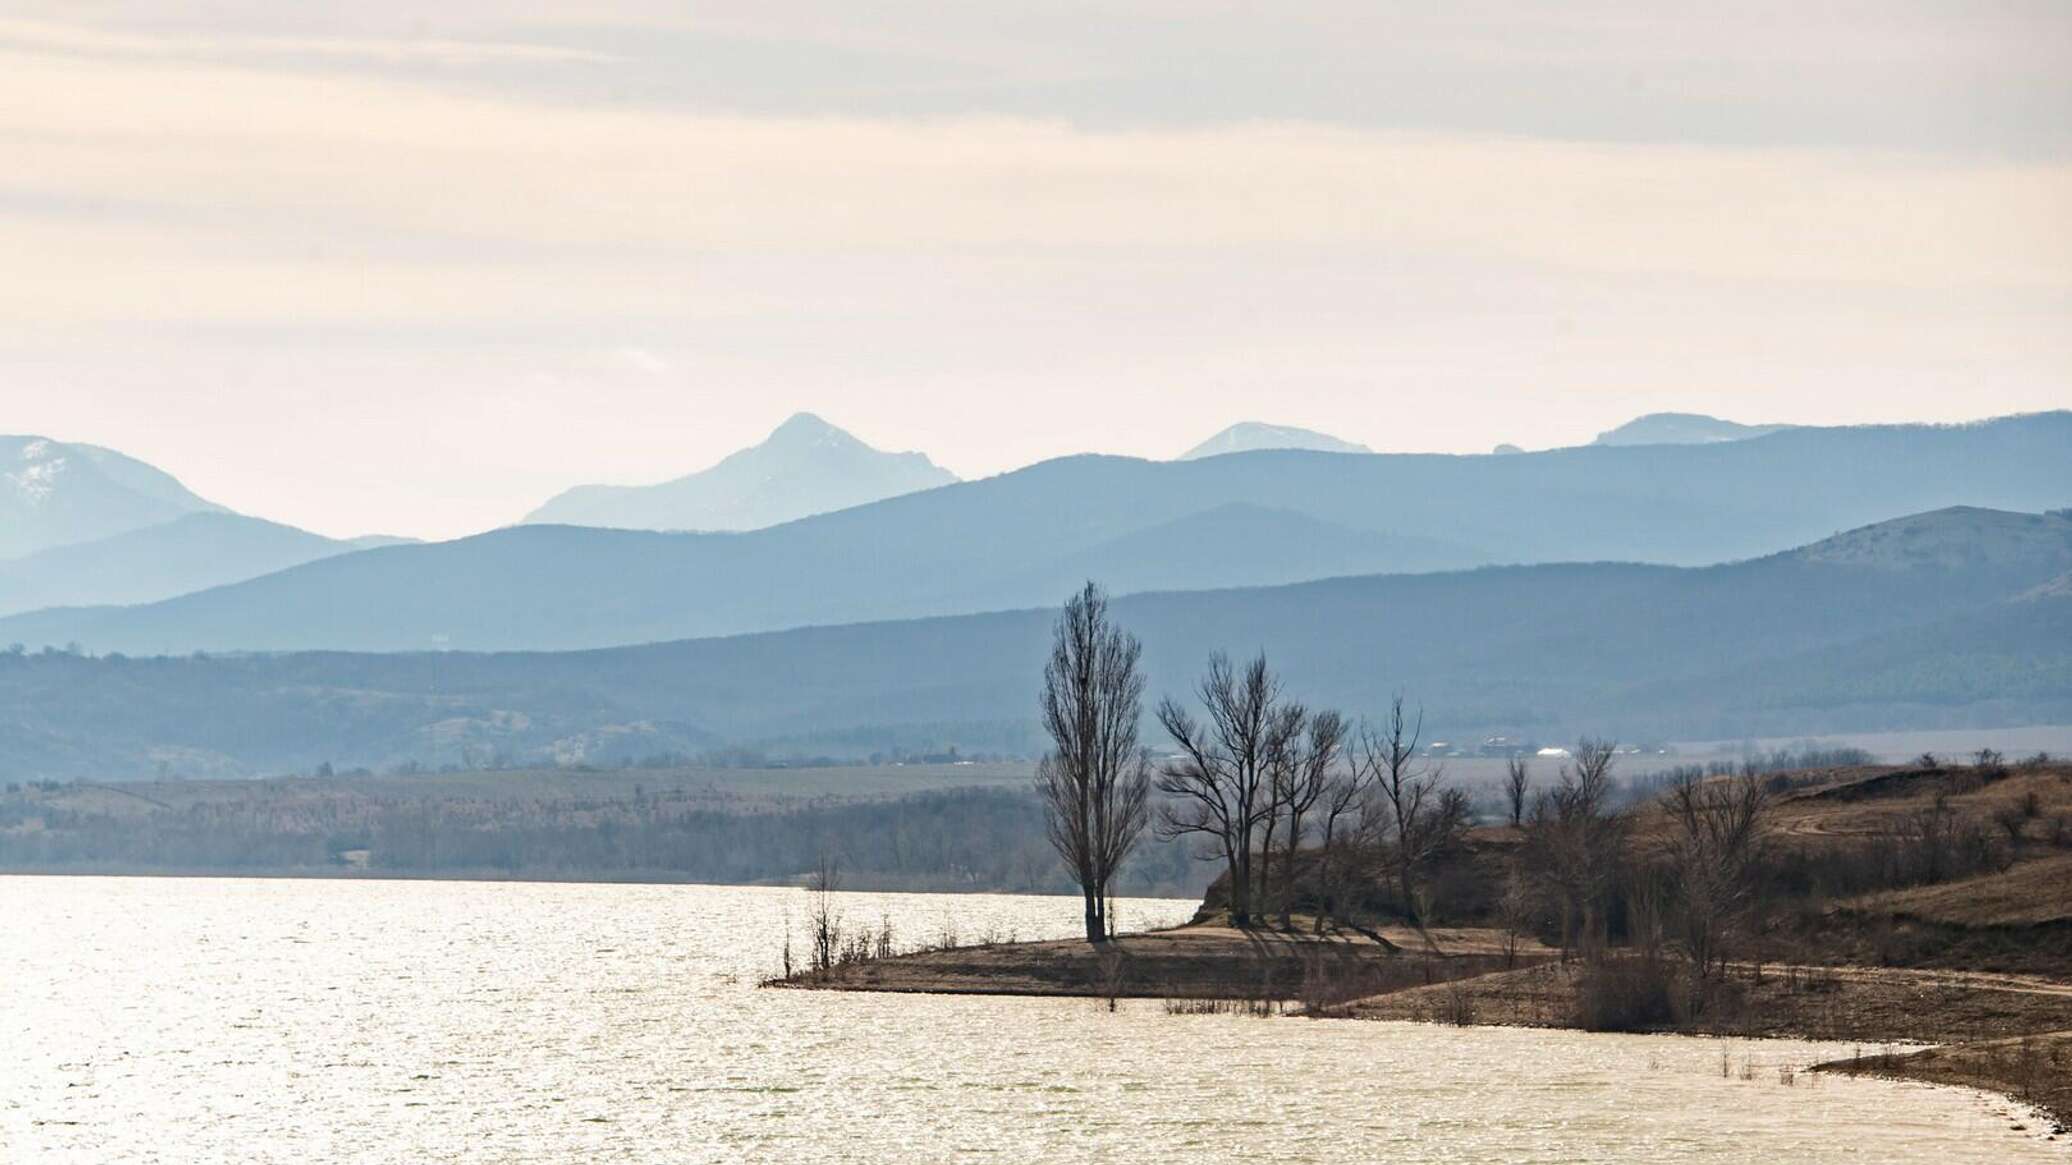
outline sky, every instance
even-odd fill
[[[215,502],[324,533],[450,537],[511,522],[570,484],[658,481],[700,468],[808,409],[887,449],[919,449],[966,477],[1082,451],[1169,457],[1239,419],[1308,426],[1391,452],[1571,445],[1646,411],[1700,411],[1751,422],[1947,421],[2072,405],[2072,5],[2047,2],[1266,4],[1163,0],[1051,5],[773,0],[287,5],[271,0],[14,0],[0,28],[0,430],[108,445],[163,467]]]

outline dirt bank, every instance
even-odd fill
[[[1485,974],[1506,967],[1506,957],[1488,932],[1469,930],[1384,930],[1371,935],[1318,936],[1300,931],[1242,930],[1220,925],[1194,925],[1122,937],[1097,947],[1077,939],[932,950],[857,962],[824,975],[805,972],[771,984],[791,988],[909,992],[1260,1000],[1341,1000]],[[1529,943],[1514,956],[1519,963],[1549,957],[1545,949]]]
[[[1906,1053],[1883,1053],[1854,1057],[1817,1066],[1816,1070],[1844,1074],[1866,1074],[1998,1091],[2039,1109],[2055,1122],[2055,1132],[2063,1136],[2072,1125],[2072,1030],[1950,1045]]]
[[[1615,1025],[1623,1029],[1741,1037],[1785,1037],[1878,1044],[1988,1040],[2058,1030],[2072,1020],[2072,985],[2027,976],[1857,967],[1764,967],[1758,980],[1753,967],[1738,966],[1703,1010]],[[1586,974],[1579,964],[1547,964],[1432,988],[1419,987],[1358,1000],[1345,1010],[1357,1018],[1422,1020],[1465,1014],[1474,1023],[1571,1028],[1593,1027],[1585,1005]]]

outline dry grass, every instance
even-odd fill
[[[1946,925],[1969,927],[2025,927],[2072,920],[2072,851],[2022,862],[2004,873],[1988,874],[1958,881],[1863,896],[1840,904],[1851,912],[1893,915]]]
[[[1239,930],[1223,925],[1192,925],[1169,930],[1124,936],[1104,946],[1109,958],[1081,938],[936,950],[860,962],[824,983],[803,975],[779,986],[894,992],[1138,997],[1183,1000],[1297,1000],[1312,1014],[1329,1014],[1346,1000],[1485,974],[1503,966],[1502,956],[1479,949],[1491,945],[1476,937],[1461,944],[1478,949],[1457,955],[1405,949],[1357,935],[1314,936],[1304,931]]]
[[[1728,1036],[1787,1037],[1879,1043],[1968,1041],[2033,1034],[2062,1028],[2072,1013],[2072,986],[2024,977],[1857,967],[1837,968],[1766,966],[1758,983],[1751,967],[1738,967],[1701,1010],[1639,1027],[1654,1030]],[[1550,964],[1483,976],[1458,984],[1479,1023],[1567,1028],[1586,1026],[1589,979],[1580,964]],[[1457,1007],[1455,990],[1441,984],[1355,1001],[1344,1013],[1363,1019],[1440,1021]]]
[[[2072,1120],[2072,1031],[2060,1031],[1933,1048],[1911,1053],[1859,1056],[1818,1066],[1818,1070],[1839,1073],[1859,1073],[1998,1091],[2041,1109],[2056,1122],[2055,1132],[2062,1135]]]
[[[2033,797],[2036,817],[2024,827],[2029,842],[2047,845],[2049,824],[2056,816],[2072,816],[2072,767],[2060,762],[2029,769],[2010,759],[2001,771],[1981,770],[1962,764],[1928,771],[1915,766],[1843,769],[1821,774],[1787,774],[1807,783],[1782,795],[1774,805],[1773,822],[1784,835],[1800,838],[1857,838],[1889,835],[1901,829],[1909,816],[1934,804],[1939,796],[1954,812],[1989,820],[2000,810]]]

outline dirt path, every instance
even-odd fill
[[[1925,988],[1948,988],[1986,990],[2072,998],[2072,984],[2041,976],[1975,971],[1862,967],[1848,965],[1828,967],[1790,964],[1764,964],[1765,976],[1795,971],[1801,975],[1823,975],[1860,983],[1911,984]],[[1734,970],[1745,974],[1753,971],[1752,963],[1731,964]]]

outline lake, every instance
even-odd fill
[[[792,992],[754,986],[777,969],[785,924],[802,934],[808,896],[795,889],[409,881],[0,877],[0,1160],[217,1162],[1268,1161],[2064,1161],[2063,1149],[2015,1128],[2009,1101],[1967,1091],[1794,1073],[1852,1049],[1837,1045],[1167,1014],[1159,1002],[1126,1002],[1117,1014],[1094,1001]],[[1079,926],[1076,898],[844,893],[843,912],[852,925],[892,925],[899,940],[1062,937]],[[1184,920],[1192,901],[1124,900],[1120,918],[1131,928]]]

